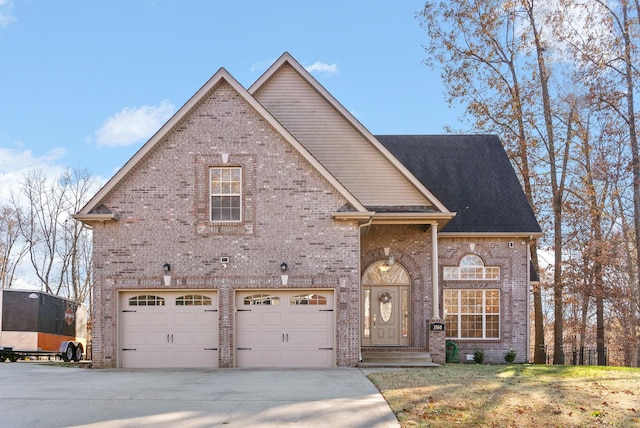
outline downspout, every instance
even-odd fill
[[[526,344],[525,342],[526,350],[527,360],[530,364],[530,340],[531,308],[531,251],[529,251],[529,246],[534,237],[530,236],[528,241],[525,246],[526,250],[527,257],[526,258],[527,262],[526,267],[526,275],[527,283],[526,281],[527,293],[527,312],[526,320],[527,318],[526,329]],[[535,360],[535,356],[536,348],[534,345],[534,362]]]
[[[432,251],[432,319],[436,319],[440,320],[439,289],[438,274],[438,227],[436,222],[431,225]]]
[[[359,332],[358,335],[358,342],[359,352],[358,361],[362,363],[362,356],[361,352],[362,346],[361,342],[362,338],[362,328],[361,321],[363,318],[361,296],[362,298],[361,281],[361,236],[364,234],[368,233],[368,232],[373,220],[373,216],[371,216],[367,222],[360,225],[359,224],[358,246],[358,276],[359,280],[358,295],[359,312],[358,327]],[[366,228],[365,232],[362,228]]]

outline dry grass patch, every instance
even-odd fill
[[[373,373],[368,376],[383,395],[403,427],[451,427],[469,426],[492,427],[549,427],[640,426],[640,369],[617,367],[521,365],[468,365],[450,364],[441,368],[425,369],[411,369]]]

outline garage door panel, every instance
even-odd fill
[[[313,331],[315,332],[310,332],[307,336],[308,343],[320,347],[331,347],[333,339],[332,338],[327,331]]]
[[[123,347],[128,348],[146,344],[146,331],[136,331],[134,332],[130,332],[123,337],[122,341]]]
[[[187,326],[193,326],[194,324],[194,313],[176,312],[174,314],[174,326],[176,327]]]
[[[123,351],[122,356],[122,367],[138,368],[145,367],[146,361],[146,352],[138,352],[133,350],[131,351]]]
[[[217,316],[218,316],[217,312],[206,312],[202,311],[204,312],[199,312],[194,314],[193,325],[198,326],[204,326],[206,327],[211,325],[217,321]]]
[[[217,295],[214,291],[141,291],[121,291],[119,301],[121,310],[120,319],[120,344],[122,348],[120,355],[120,366],[125,367],[217,367],[218,328]]]
[[[147,316],[147,325],[152,326],[167,326],[168,322],[167,315],[166,313],[148,313]]]
[[[206,350],[192,352],[180,351],[174,352],[174,359],[179,365],[184,366],[189,366],[210,367],[216,363],[217,355],[216,351]]]
[[[190,345],[194,344],[194,336],[193,332],[184,331],[184,332],[177,333],[173,335],[173,340],[174,340],[173,344],[181,346],[186,345]]]
[[[262,324],[269,326],[280,326],[282,323],[282,314],[278,312],[276,313],[264,313],[262,317]],[[274,306],[273,308],[278,308]]]
[[[153,352],[153,350],[149,350],[151,351],[145,352],[147,365],[149,367],[162,367],[166,366],[168,361],[167,356],[168,356],[166,352]]]
[[[160,332],[155,332],[147,332],[146,336],[146,340],[145,344],[152,345],[163,345],[170,344],[170,333]]]
[[[122,322],[131,327],[138,326],[146,326],[147,322],[147,313],[129,312],[123,313],[121,318]]]
[[[243,334],[237,337],[237,347],[247,347],[253,343],[262,343],[262,331],[249,330],[247,329],[243,331]]]
[[[211,347],[217,346],[217,341],[216,338],[218,337],[211,332],[194,332],[194,344],[199,345]]]
[[[258,326],[262,325],[262,314],[254,311],[241,311],[243,312],[238,311],[238,315],[243,314],[237,317],[238,323],[244,328],[252,326]]]
[[[237,348],[236,364],[240,367],[331,367],[335,365],[333,345],[335,335],[333,305],[333,291],[278,291],[264,291],[238,292],[235,300],[238,307],[236,314],[236,342]],[[271,300],[279,299],[280,304],[246,304],[265,296],[270,296]]]
[[[309,320],[308,313],[305,313],[297,311],[295,312],[291,312],[288,316],[289,325],[294,327],[297,325],[307,326],[309,324]]]

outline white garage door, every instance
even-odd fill
[[[120,293],[120,345],[121,367],[128,368],[177,367],[217,367],[218,357],[218,305],[215,291],[197,291],[164,292],[160,291],[129,291]]]
[[[329,290],[308,290],[286,291],[262,290],[236,292],[236,366],[241,367],[334,367],[334,305],[333,292]]]

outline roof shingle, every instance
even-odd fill
[[[494,135],[382,135],[376,137],[401,163],[451,211],[458,213],[446,226],[442,232],[481,233],[489,232],[502,233],[540,233],[541,229],[525,196],[514,170],[498,137]]]

